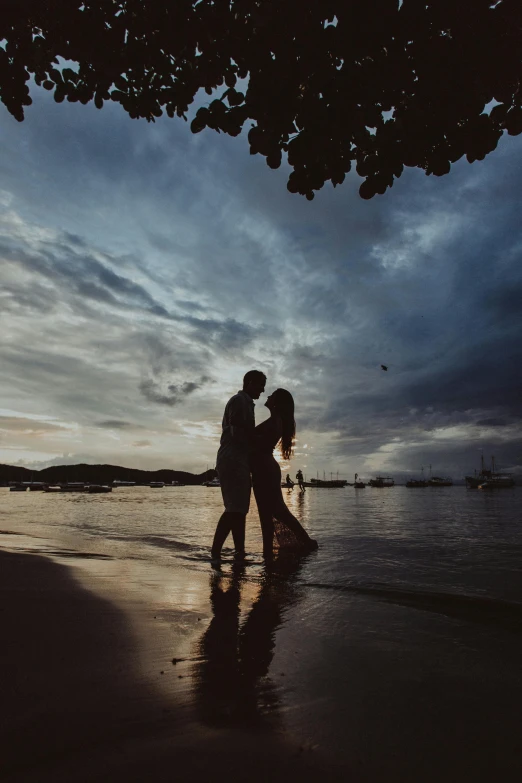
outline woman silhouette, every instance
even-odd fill
[[[292,395],[286,390],[281,388],[270,394],[265,403],[271,414],[270,418],[256,427],[255,446],[251,455],[251,465],[254,493],[258,507],[263,539],[263,551],[265,558],[272,558],[274,547],[302,551],[309,551],[317,548],[317,542],[311,538],[285,504],[281,489],[281,469],[273,454],[274,449],[279,443],[283,459],[289,459],[292,453],[295,434],[294,403]]]

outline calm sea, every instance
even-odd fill
[[[383,591],[401,589],[414,593],[435,592],[457,597],[462,596],[522,602],[522,488],[486,492],[459,487],[414,489],[400,488],[355,490],[348,486],[343,489],[309,489],[304,493],[282,490],[286,503],[320,545],[320,551],[306,560],[299,573],[299,581],[339,590],[378,589]],[[38,536],[41,552],[48,548],[44,533],[73,543],[75,531],[92,541],[95,553],[167,563],[174,557],[190,568],[208,571],[208,554],[215,526],[223,507],[219,488],[196,487],[118,488],[107,495],[63,494],[35,492],[13,493],[1,488],[0,529],[31,532]],[[262,571],[259,523],[253,499],[247,523],[247,546],[252,575]],[[233,554],[224,547],[225,560]]]
[[[173,574],[168,589],[161,585],[163,603],[189,608],[196,592],[208,609],[199,639],[192,640],[191,698],[205,721],[220,720],[214,704],[211,664],[220,636],[219,597],[236,601],[241,618],[236,649],[241,673],[237,690],[230,680],[224,692],[232,700],[249,689],[249,719],[277,715],[284,729],[311,748],[317,747],[354,774],[357,780],[519,780],[521,772],[522,657],[522,488],[487,493],[462,487],[414,489],[338,489],[283,492],[288,504],[320,546],[319,550],[269,576],[264,571],[257,514],[252,510],[247,521],[248,566],[234,575],[231,550],[226,550],[222,574],[212,571],[208,558],[213,531],[222,508],[219,489],[202,487],[118,488],[108,495],[13,493],[0,489],[0,547],[43,553],[70,563],[86,558],[127,563],[129,586],[152,600],[161,583],[150,576],[156,570]],[[182,572],[183,589],[175,590]]]

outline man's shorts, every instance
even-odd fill
[[[223,500],[226,512],[242,513],[246,515],[249,509],[251,486],[250,470],[247,462],[228,459],[224,459],[217,462],[216,468],[220,481]]]

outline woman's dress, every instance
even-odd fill
[[[256,427],[256,447],[251,457],[253,487],[260,518],[263,538],[263,548],[265,555],[269,555],[274,548],[298,551],[307,551],[317,548],[317,544],[308,534],[286,506],[282,495],[280,466],[273,456],[273,450],[281,438],[281,421],[275,417],[271,418]]]

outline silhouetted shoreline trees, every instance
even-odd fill
[[[212,99],[198,109],[190,126],[195,133],[208,128],[237,137],[246,124],[251,153],[264,155],[270,168],[278,168],[285,153],[291,169],[287,188],[311,199],[327,180],[340,185],[353,165],[364,179],[359,192],[364,199],[386,192],[406,166],[422,168],[427,174],[444,175],[463,155],[472,163],[493,151],[504,132],[514,136],[522,132],[522,2],[516,0],[301,0],[99,0],[3,0],[0,24],[0,98],[14,117],[21,121],[35,83],[54,93],[55,101],[91,102],[101,109],[107,100],[118,101],[130,117],[153,120],[165,113],[185,118],[197,93],[203,89]]]
[[[109,484],[115,481],[133,481],[137,484],[148,484],[154,481],[162,481],[169,484],[175,481],[189,485],[198,485],[213,478],[217,475],[215,469],[210,469],[198,475],[183,471],[164,469],[150,471],[104,464],[93,465],[82,463],[73,465],[60,465],[52,466],[38,470],[34,470],[20,466],[0,465],[0,486],[9,484],[9,482],[43,482],[51,484],[80,481],[97,484]]]

